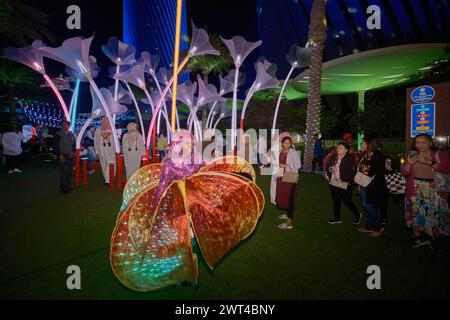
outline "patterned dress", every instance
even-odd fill
[[[446,236],[450,236],[450,213],[448,201],[449,193],[438,193],[434,179],[427,180],[425,179],[418,179],[414,177],[414,168],[413,166],[409,174],[402,167],[402,173],[408,177],[407,185],[405,195],[405,221],[407,226],[417,232],[423,232],[432,237]],[[439,157],[443,160],[438,169],[439,171],[448,172],[450,169],[447,158],[444,152],[439,152]],[[432,158],[435,158],[434,153]]]

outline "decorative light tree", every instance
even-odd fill
[[[215,86],[211,84],[205,84],[200,75],[197,75],[198,89],[198,95],[197,100],[195,105],[192,109],[190,115],[190,121],[188,121],[188,128],[191,132],[193,123],[198,123],[198,141],[202,141],[202,127],[198,122],[197,116],[196,114],[199,108],[209,103],[213,103],[222,102],[226,101],[226,99],[221,97],[217,90]]]
[[[232,118],[231,139],[231,149],[235,153],[237,121],[237,91],[239,75],[239,69],[242,64],[248,55],[262,43],[262,41],[251,42],[247,41],[241,36],[236,36],[231,39],[221,39],[225,44],[230,52],[233,59],[236,71],[235,72],[233,92]]]
[[[18,62],[27,66],[40,73],[53,91],[57,98],[63,110],[66,121],[70,121],[70,115],[66,104],[63,98],[56,87],[54,83],[51,79],[46,73],[42,54],[37,50],[45,45],[39,40],[35,40],[31,46],[24,47],[22,48],[8,47],[4,49],[4,57],[10,60]]]
[[[144,65],[142,61],[137,61],[127,70],[115,74],[113,78],[122,81],[125,85],[131,97],[132,97],[141,126],[142,135],[145,140],[145,129],[143,124],[141,111],[131,88],[129,84],[130,83],[138,87],[143,90],[148,99],[150,95],[146,87],[145,82]],[[152,101],[150,101],[151,108],[153,114],[154,110],[154,105]]]
[[[286,57],[287,62],[291,65],[291,67],[282,86],[277,102],[273,118],[272,131],[272,135],[276,127],[277,118],[280,104],[283,95],[287,84],[292,74],[295,69],[299,69],[305,67],[309,65],[311,51],[310,48],[303,48],[296,45],[292,45]]]
[[[141,52],[141,58],[144,63],[145,67],[144,71],[150,75],[158,90],[160,97],[162,94],[162,90],[159,81],[157,77],[157,71],[160,60],[160,57],[157,55],[152,55],[146,51]],[[167,106],[164,98],[163,103],[163,107],[162,112],[168,124],[170,124],[168,117]],[[157,135],[160,131],[161,111],[158,114],[158,118]],[[170,140],[171,134],[170,125],[167,128],[168,140],[170,144]],[[165,68],[165,73],[164,80],[167,84],[168,80],[167,75],[168,70]],[[178,113],[176,113],[177,122],[179,128]]]
[[[276,66],[270,63],[266,60],[262,61],[264,62],[259,62],[259,61],[255,63],[256,75],[255,81],[253,83],[248,92],[241,112],[240,125],[240,129],[243,130],[244,128],[244,122],[245,112],[249,102],[254,93],[260,91],[270,88],[277,88],[279,85],[279,81],[271,75],[266,71],[272,68],[276,70]]]
[[[189,112],[188,123],[193,113],[194,106],[196,103],[196,99],[195,94],[197,90],[197,82],[192,83],[191,81],[186,81],[186,82],[178,86],[178,89],[177,100],[183,103],[187,106],[189,107]],[[195,137],[198,141],[199,138],[198,129],[197,126],[194,131],[195,133]]]
[[[220,105],[221,109],[219,116],[219,117],[212,127],[213,131],[215,130],[218,124],[222,119],[230,117],[232,113],[232,110],[228,108],[228,106],[226,102],[222,102]],[[232,149],[231,149],[232,151],[234,150]]]
[[[156,111],[156,115],[159,112],[166,95],[169,90],[174,78],[174,76],[178,76],[179,73],[183,68],[191,57],[206,54],[218,55],[220,53],[215,49],[213,48],[208,39],[208,35],[205,30],[197,28],[192,22],[192,39],[190,47],[188,52],[186,56],[183,60],[178,66],[174,66],[174,71],[172,76],[162,93],[160,99],[155,107]],[[152,118],[147,136],[147,148],[149,148],[150,142],[150,134],[154,128],[155,117]],[[155,155],[156,153],[156,134],[152,137],[153,139],[153,150],[152,154]],[[172,118],[177,113],[173,110],[177,108],[172,105]],[[177,93],[172,91],[172,95],[176,97]]]
[[[61,46],[56,48],[48,47],[41,47],[37,50],[42,53],[42,55],[62,63],[81,73],[87,79],[97,95],[105,110],[108,119],[112,128],[115,128],[113,120],[107,104],[98,87],[94,81],[92,75],[92,71],[90,68],[90,63],[89,54],[90,48],[93,38],[93,36],[89,38],[79,37],[75,37],[65,40]],[[113,130],[113,134],[116,154],[120,154],[120,147],[116,130]]]
[[[73,92],[69,109],[69,114],[71,115],[71,119],[72,131],[75,132],[76,123],[76,117],[78,100],[80,84],[82,82],[89,82],[86,78],[82,73],[67,66],[65,71],[71,78],[75,79],[75,87]],[[91,56],[89,58],[90,62],[90,66],[91,74],[92,78],[96,78],[100,71],[100,69],[97,64],[95,57]]]
[[[226,77],[225,78],[220,75],[219,76],[219,84],[220,82],[219,95],[222,97],[226,94],[233,91],[233,81]],[[215,110],[216,105],[220,101],[214,101],[212,104],[211,108],[209,110],[206,124],[206,128],[210,128],[211,124],[210,125],[211,117],[217,113]]]
[[[116,37],[109,37],[107,44],[102,46],[102,50],[105,55],[116,65],[115,74],[117,74],[122,71],[121,66],[129,65],[135,63],[135,49],[132,45],[126,44],[122,42]],[[115,82],[114,93],[114,98],[117,102],[117,97],[119,85],[119,81],[117,78]],[[113,117],[114,121],[115,123],[115,117]]]

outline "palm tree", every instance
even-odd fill
[[[18,92],[20,90],[26,87],[37,87],[38,83],[35,75],[30,69],[20,66],[16,63],[1,59],[0,62],[0,86],[2,89],[0,93],[0,99],[1,103],[10,106],[10,111],[13,118],[15,114],[15,102],[14,98]]]
[[[222,74],[228,71],[232,65],[233,61],[227,49],[224,45],[220,38],[220,36],[216,34],[212,34],[209,39],[214,48],[220,52],[220,56],[208,55],[204,55],[193,57],[189,62],[187,68],[193,73],[201,73],[204,82],[207,84],[209,79],[209,74]]]
[[[311,61],[309,73],[309,90],[307,110],[306,129],[306,145],[304,163],[304,167],[306,171],[312,171],[312,165],[314,142],[314,135],[320,128],[321,91],[321,82],[323,55],[324,44],[326,39],[326,19],[325,14],[326,0],[314,0],[312,6],[310,17],[310,22],[308,38],[309,47],[311,47]]]
[[[25,4],[19,0],[0,0],[0,34],[5,37],[13,41],[17,46],[26,46],[30,40],[45,39],[54,45],[55,41],[54,36],[47,27],[49,20],[49,15],[46,14],[31,6]]]

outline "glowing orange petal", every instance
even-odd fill
[[[253,166],[243,159],[239,157],[235,156],[227,156],[221,157],[216,158],[210,163],[204,167],[203,166],[198,172],[209,172],[213,171],[218,172],[229,172],[243,175],[254,181],[255,181],[256,177],[255,172]]]
[[[173,183],[162,198],[156,211],[151,206],[151,200],[156,188],[143,192],[120,217],[112,236],[110,258],[112,269],[119,281],[129,288],[138,291],[151,291],[186,281],[196,282],[198,273],[196,256],[193,254],[189,229],[189,221],[185,208],[182,194],[177,183]]]
[[[193,175],[185,180],[186,192],[186,200],[192,224],[199,246],[208,265],[212,267],[228,252],[237,244],[251,234],[255,227],[263,209],[263,203],[259,203],[259,199],[263,198],[262,192],[250,179],[243,179],[232,174],[212,172],[201,172]]]
[[[125,210],[130,204],[133,200],[138,194],[146,189],[155,187],[159,182],[160,175],[162,171],[163,165],[160,163],[156,163],[147,165],[141,168],[132,175],[128,180],[125,186],[123,193],[123,199],[121,207],[121,210]]]

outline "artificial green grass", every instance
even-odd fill
[[[109,241],[121,200],[121,191],[110,192],[103,183],[99,172],[89,177],[89,184],[67,195],[58,193],[58,170],[55,164],[36,159],[24,166],[24,173],[17,175],[0,174],[0,299],[420,299],[449,298],[450,280],[449,238],[439,240],[439,251],[432,251],[425,247],[415,249],[410,247],[408,231],[404,228],[402,203],[390,204],[391,224],[378,239],[359,233],[351,222],[351,213],[344,208],[342,215],[344,223],[340,225],[327,225],[327,219],[331,212],[331,202],[327,185],[319,175],[302,173],[294,220],[295,228],[289,231],[277,229],[279,211],[269,203],[269,176],[258,176],[257,181],[266,195],[266,207],[257,227],[252,235],[234,250],[211,272],[201,259],[197,287],[173,287],[150,293],[138,293],[125,288],[114,276],[109,265]],[[81,269],[81,290],[68,290],[66,286],[66,270],[69,265],[78,265]],[[381,268],[381,290],[368,290],[366,268],[373,263]]]

